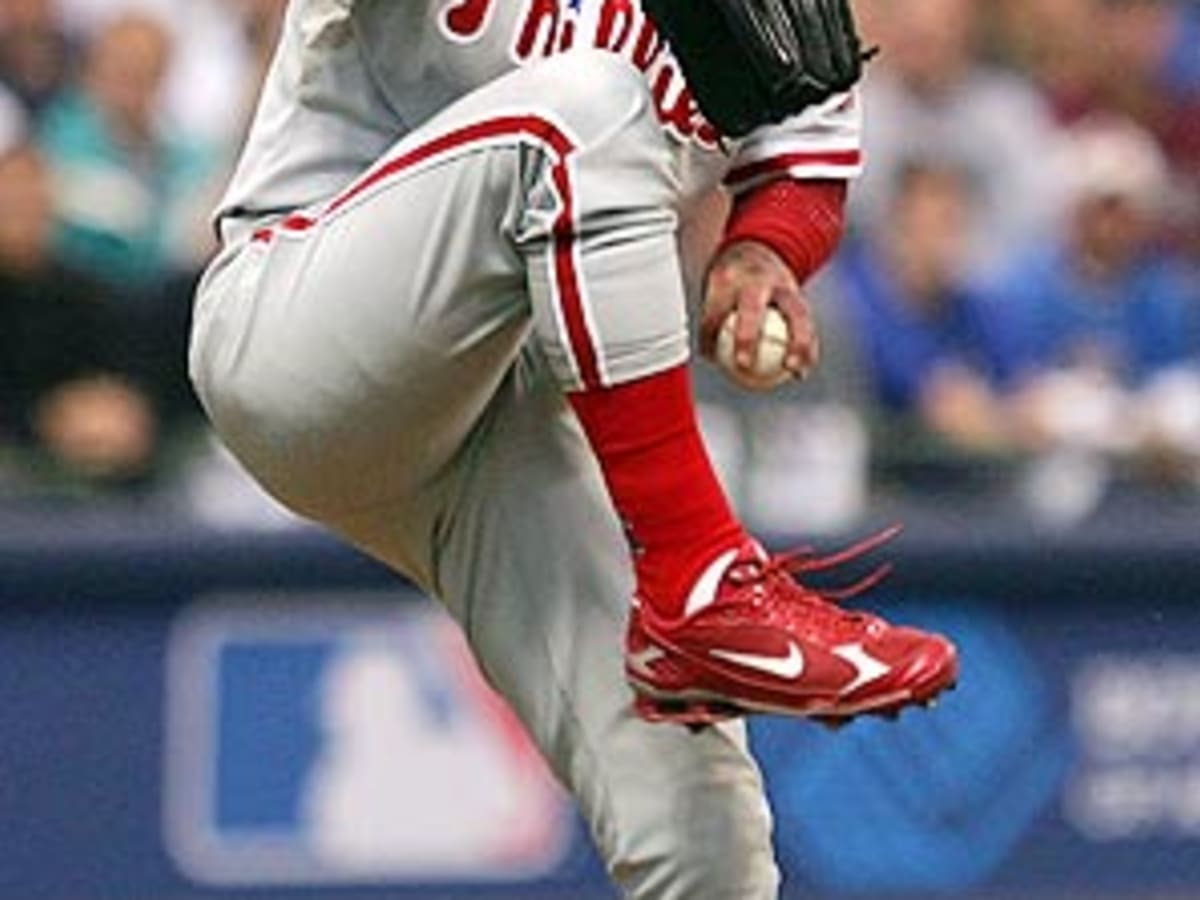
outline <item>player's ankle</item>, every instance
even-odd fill
[[[657,619],[670,621],[681,618],[693,607],[709,602],[720,583],[720,576],[749,540],[748,535],[734,522],[731,527],[709,540],[687,548],[674,548],[670,551],[644,551],[635,561],[637,580],[637,594],[640,601]]]

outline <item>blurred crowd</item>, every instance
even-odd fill
[[[1194,492],[1200,484],[1200,5],[1192,0],[860,0],[858,9],[866,36],[883,48],[865,80],[867,173],[852,192],[851,231],[838,257],[813,287],[826,348],[824,372],[810,385],[735,406],[701,375],[707,427],[737,495],[768,517],[772,505],[845,511],[861,505],[865,480],[892,464],[939,473],[1021,465],[1038,497],[1062,496],[1060,478],[1103,468],[1146,483]],[[207,435],[184,374],[188,308],[197,275],[214,248],[207,218],[234,159],[286,0],[0,0],[0,495],[29,489],[129,493],[170,490]],[[1063,509],[1086,506],[1087,491],[1069,493]]]
[[[795,509],[824,509],[804,524],[833,526],[863,503],[861,483],[944,499],[957,489],[1016,500],[1007,506],[1067,524],[1097,509],[1111,485],[1200,499],[1200,3],[1165,0],[863,0],[858,6],[869,40],[883,47],[865,82],[867,174],[852,189],[851,234],[815,291],[825,350],[824,379],[793,393],[793,401],[751,407],[749,429],[718,402],[709,417],[749,507],[783,529],[795,527]],[[800,484],[796,472],[825,471],[814,483]]]
[[[190,303],[197,276],[216,246],[208,220],[237,152],[282,14],[284,0],[0,0],[0,493],[145,494],[168,483],[203,432],[202,419],[186,378],[186,345]]]

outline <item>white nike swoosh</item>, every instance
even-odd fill
[[[860,642],[837,647],[832,650],[833,654],[853,666],[856,672],[856,677],[850,684],[841,691],[842,696],[848,694],[867,684],[877,680],[890,672],[892,667],[868,654]]]
[[[738,549],[731,549],[721,554],[710,563],[695,583],[687,598],[685,605],[685,617],[691,617],[713,603],[721,580],[726,571],[736,558],[738,554]]]
[[[708,651],[710,655],[736,664],[740,666],[761,671],[780,678],[794,680],[802,674],[805,668],[805,661],[799,647],[793,642],[789,642],[789,651],[787,656],[782,657],[738,652],[712,648]]]

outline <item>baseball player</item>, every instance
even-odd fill
[[[792,577],[824,561],[772,557],[740,526],[715,478],[698,431],[686,366],[690,344],[678,236],[718,188],[738,197],[708,271],[699,342],[710,354],[725,318],[737,314],[737,365],[751,368],[763,314],[773,304],[790,325],[786,367],[800,375],[817,361],[817,341],[799,285],[830,256],[839,237],[846,182],[859,170],[859,113],[852,90],[863,58],[845,0],[646,0],[645,10],[634,0],[292,0],[246,146],[217,218],[223,246],[198,291],[191,357],[194,382],[217,431],[268,492],[404,574],[442,601],[463,627],[486,678],[511,704],[588,820],[612,875],[630,898],[774,898],[778,884],[760,775],[748,753],[740,713],[766,710],[838,721],[930,699],[956,678],[955,650],[945,639],[840,608]]]

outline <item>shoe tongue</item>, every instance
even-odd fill
[[[765,563],[769,557],[758,541],[748,540],[739,547],[725,551],[713,560],[704,570],[694,584],[687,598],[684,609],[684,617],[688,618],[706,609],[716,601],[723,578],[733,565],[749,561],[760,561]]]

